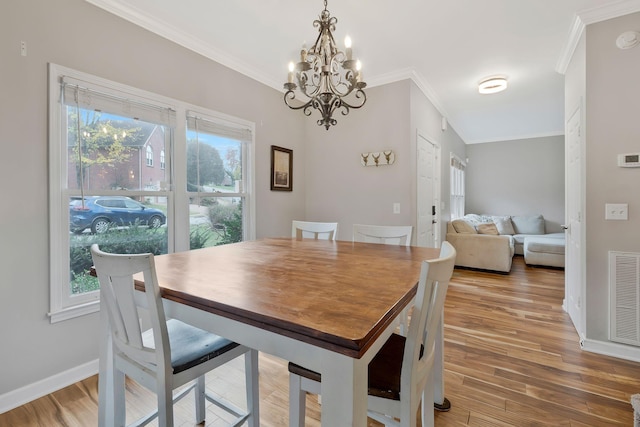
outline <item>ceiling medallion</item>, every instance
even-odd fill
[[[632,48],[636,46],[640,43],[640,33],[636,31],[626,31],[619,36],[616,40],[616,46],[620,49],[628,49]]]
[[[323,117],[316,122],[320,126],[324,126],[327,130],[338,122],[332,116],[335,110],[341,109],[342,115],[347,115],[351,109],[361,108],[366,103],[366,96],[363,90],[367,85],[362,79],[360,61],[352,59],[351,39],[347,36],[345,40],[345,52],[339,51],[335,43],[333,35],[337,21],[336,17],[331,17],[324,0],[324,9],[321,13],[318,20],[314,20],[313,25],[318,28],[319,34],[314,44],[308,50],[304,44],[300,54],[300,61],[294,65],[292,61],[289,65],[288,81],[283,85],[285,90],[284,101],[289,108],[302,111],[307,116],[312,115],[312,109],[318,110]],[[303,106],[289,103],[296,98],[296,88],[305,97]],[[348,103],[345,98],[353,94]]]

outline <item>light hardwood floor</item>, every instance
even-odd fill
[[[436,427],[459,426],[633,426],[633,414],[629,401],[631,394],[640,392],[640,364],[586,352],[579,349],[578,338],[568,317],[561,307],[564,291],[564,274],[563,270],[527,267],[521,257],[515,257],[512,272],[507,275],[456,269],[448,292],[445,309],[445,390],[453,406],[450,412],[436,414]],[[97,380],[95,376],[0,415],[0,427],[47,426],[87,427],[97,425]],[[288,379],[285,361],[266,355],[260,355],[261,426],[282,427],[288,424]],[[240,405],[244,405],[243,364],[240,360],[208,376],[208,385]],[[134,383],[127,382],[127,412],[129,421],[154,407],[154,396]],[[186,398],[176,406],[176,426],[193,426],[193,400]],[[319,405],[315,396],[307,396],[307,426],[319,426]],[[209,405],[206,426],[220,426],[225,425],[214,406]],[[370,426],[380,425],[370,420]]]

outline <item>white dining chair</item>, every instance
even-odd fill
[[[292,223],[292,237],[297,239],[308,238],[324,240],[335,240],[338,227],[338,222],[313,222],[293,220]]]
[[[454,268],[456,252],[452,245],[444,241],[438,259],[423,261],[415,302],[408,333],[406,337],[396,334],[391,336],[369,364],[368,371],[368,416],[386,426],[415,427],[419,403],[423,401],[421,419],[422,427],[434,427],[434,380],[435,338],[440,327],[446,293]],[[320,394],[320,374],[289,362],[290,380],[290,398],[289,425],[299,427],[304,425],[306,393]]]
[[[374,243],[391,245],[410,246],[412,234],[412,226],[399,226],[373,225],[353,224],[353,242]],[[400,334],[406,335],[406,326],[408,322],[408,313],[411,308],[407,306],[399,316]]]
[[[412,234],[412,226],[399,226],[373,225],[353,224],[353,241],[356,242],[391,244],[397,245],[410,246]]]
[[[106,313],[101,313],[101,322],[108,322],[111,331],[113,370],[107,373],[114,383],[114,417],[116,425],[124,425],[126,417],[124,379],[125,375],[153,391],[157,394],[157,410],[129,425],[142,426],[157,418],[159,427],[173,427],[173,404],[194,389],[195,393],[196,423],[202,423],[205,419],[205,400],[209,400],[235,417],[230,425],[237,426],[247,422],[249,426],[255,427],[259,426],[258,355],[256,351],[176,319],[166,319],[156,274],[153,254],[113,254],[102,252],[96,243],[91,248],[95,270],[100,284],[100,295],[106,307]],[[247,412],[225,400],[217,397],[205,390],[205,374],[241,355],[245,356],[246,394]],[[133,276],[140,272],[144,283],[144,293],[138,293],[135,288]],[[141,320],[143,312],[148,312],[151,328],[142,332]],[[174,395],[174,390],[191,383],[183,388]]]

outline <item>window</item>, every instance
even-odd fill
[[[189,198],[189,207],[192,218],[197,217],[199,221],[192,221],[190,233],[199,237],[190,241],[191,249],[241,241],[247,233],[243,226],[245,222],[247,193],[243,184],[245,177],[247,153],[247,143],[252,139],[250,129],[190,111],[187,116],[187,182],[186,188]]]
[[[88,274],[91,262],[90,247],[94,242],[107,252],[151,252],[159,254],[253,238],[255,232],[252,191],[253,124],[205,110],[194,116],[190,105],[59,66],[50,64],[50,215],[51,321],[55,322],[99,310],[99,292],[97,280]],[[188,153],[190,133],[183,130],[196,121],[202,130],[196,133],[196,149],[201,151],[195,163],[174,163],[175,152]],[[154,152],[160,154],[161,168],[153,168],[153,157]],[[217,151],[221,162],[209,164],[213,150]],[[188,189],[194,173],[195,169],[196,188]],[[211,211],[214,207],[224,214],[213,215]]]
[[[451,207],[451,220],[463,217],[465,213],[465,169],[466,165],[463,161],[453,154],[451,154],[450,170],[451,172],[450,186],[451,190],[451,197],[450,201]]]
[[[147,146],[146,151],[146,165],[150,167],[153,167],[153,150],[151,146]]]

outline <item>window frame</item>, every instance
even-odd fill
[[[147,167],[153,167],[154,165],[154,152],[152,147],[148,145],[147,146],[145,152],[145,162]]]
[[[452,152],[450,155],[450,212],[451,220],[457,219],[463,217],[465,212],[465,200],[466,188],[465,184],[466,170],[466,163]]]
[[[197,110],[207,117],[249,129],[252,139],[245,142],[246,152],[243,167],[244,190],[243,235],[245,240],[255,239],[255,184],[254,180],[255,160],[255,127],[254,123],[170,98],[55,64],[49,62],[49,213],[50,231],[49,235],[50,267],[50,310],[48,314],[52,323],[99,311],[99,291],[73,296],[69,290],[69,208],[63,204],[70,195],[67,180],[67,163],[66,122],[66,105],[62,103],[61,78],[66,77],[81,80],[100,87],[117,96],[125,95],[144,102],[167,106],[176,112],[175,127],[170,127],[173,134],[172,146],[165,146],[166,166],[169,170],[171,185],[158,191],[154,191],[153,196],[167,197],[168,252],[189,250],[189,196],[186,190],[186,119],[188,111]],[[125,195],[134,197],[148,195],[148,191],[127,191]],[[117,191],[100,191],[101,195],[123,195]]]

